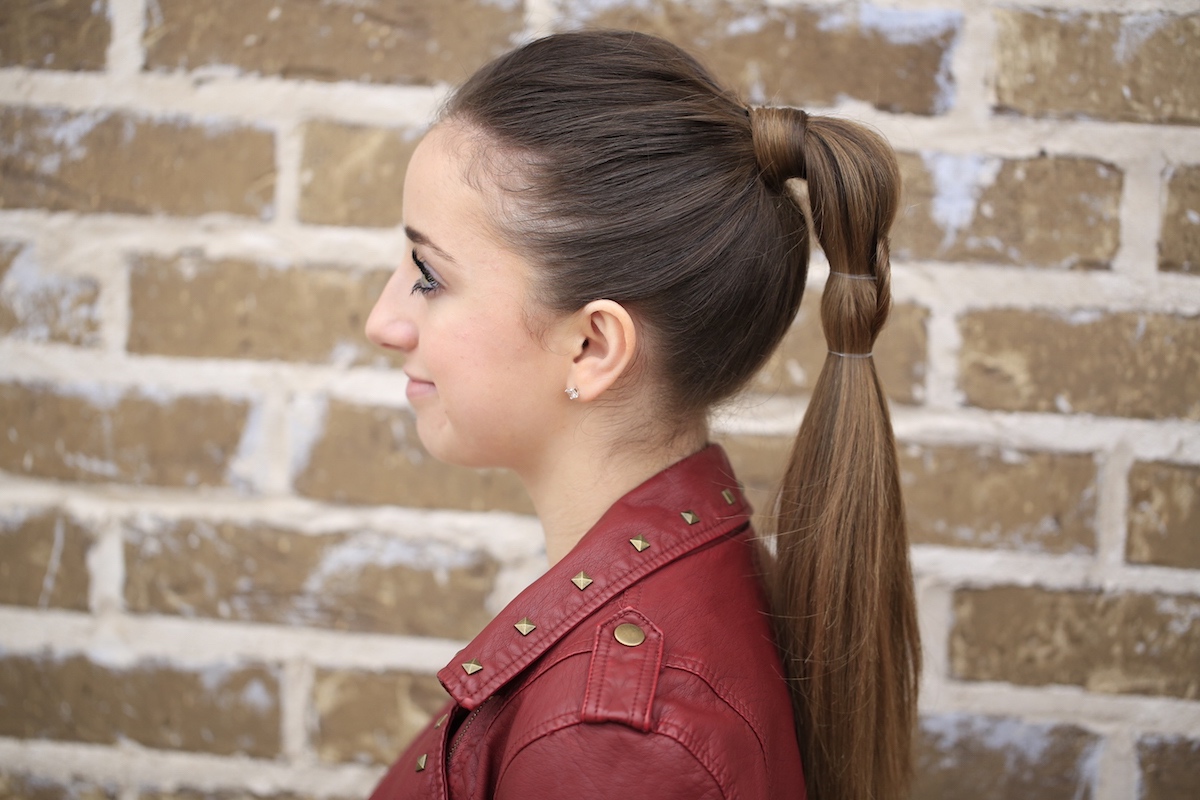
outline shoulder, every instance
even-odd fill
[[[589,617],[546,653],[538,666],[519,683],[508,702],[509,731],[504,771],[496,788],[515,787],[530,792],[530,781],[539,781],[538,766],[565,781],[604,779],[605,796],[619,797],[619,784],[626,774],[637,781],[629,797],[769,797],[775,770],[769,759],[795,746],[788,701],[744,539],[737,537],[679,563],[646,578]],[[666,781],[663,791],[649,789],[659,777]],[[573,796],[566,789],[550,796]]]
[[[729,797],[721,779],[685,744],[666,732],[642,732],[617,724],[578,723],[556,728],[531,737],[512,753],[498,777],[494,792],[496,800],[531,800],[544,797],[568,797],[578,800],[589,798],[627,798],[652,797],[663,800],[723,800]]]

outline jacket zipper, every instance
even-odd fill
[[[464,720],[455,733],[446,757],[447,765],[452,760],[467,730],[481,711],[490,698],[485,698]]]

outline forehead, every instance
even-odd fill
[[[405,175],[403,200],[405,224],[417,228],[431,235],[434,218],[450,218],[476,232],[484,233],[493,240],[500,240],[497,220],[502,219],[506,205],[505,192],[501,191],[488,165],[494,160],[487,144],[481,137],[458,125],[442,123],[431,128],[420,141],[411,158]],[[466,231],[460,230],[453,235],[460,239]]]

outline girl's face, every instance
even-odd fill
[[[418,435],[426,449],[439,460],[471,467],[531,468],[546,454],[554,436],[566,430],[565,396],[571,357],[553,352],[553,334],[538,339],[527,329],[528,311],[537,307],[530,294],[530,269],[519,253],[508,251],[491,233],[485,196],[463,178],[471,139],[452,128],[436,126],[423,138],[410,161],[404,185],[403,210],[409,249],[373,309],[365,327],[368,338],[376,344],[404,352],[408,398],[416,414]]]

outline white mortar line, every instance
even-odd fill
[[[89,580],[89,609],[99,617],[107,617],[120,613],[124,607],[124,557],[121,527],[117,521],[106,521],[99,526],[97,538],[88,550],[87,561]]]
[[[1139,460],[1167,460],[1182,463],[1200,463],[1200,423],[1175,419],[1155,420],[1046,413],[989,411],[975,408],[941,409],[893,404],[890,410],[898,442],[934,445],[991,445],[1052,452],[1087,453],[1106,449],[1126,439],[1132,452]],[[744,404],[732,407],[714,420],[713,431],[725,434],[794,436],[803,412],[803,400],[787,398],[747,398]]]
[[[559,20],[560,11],[556,0],[524,0],[525,16],[525,32],[522,41],[529,41],[546,35],[553,32],[555,24]]]
[[[424,126],[433,115],[448,88],[370,85],[341,82],[294,81],[270,77],[214,75],[202,69],[191,73],[140,73],[118,81],[105,74],[34,71],[21,68],[0,68],[0,104],[50,106],[76,110],[102,109],[127,112],[140,116],[184,116],[199,119],[219,119],[255,127],[276,125],[302,118],[324,117],[348,122],[384,126]]]
[[[308,729],[310,701],[313,693],[315,670],[306,658],[294,658],[285,663],[281,691],[282,698],[281,711],[282,743],[283,754],[294,764],[317,765],[317,759],[309,743]]]
[[[169,790],[190,788],[205,791],[218,791],[226,788],[265,795],[290,791],[298,795],[335,798],[366,797],[383,773],[383,768],[352,765],[317,766],[276,761],[151,749],[128,743],[111,746],[41,740],[17,740],[0,737],[0,762],[9,771],[26,771],[38,776],[56,777],[65,781],[81,777],[95,782],[117,784],[136,797],[138,788]]]
[[[952,586],[956,589],[1004,587],[1034,587],[1052,591],[1100,591],[1111,594],[1127,592],[1200,596],[1200,574],[1193,570],[1135,565],[1125,565],[1098,573],[1095,558],[1089,555],[1050,555],[980,548],[953,548],[936,545],[916,544],[912,546],[913,569],[917,575]]]
[[[1158,275],[1158,250],[1163,214],[1166,208],[1166,183],[1164,173],[1167,166],[1159,154],[1152,153],[1124,167],[1123,188],[1119,210],[1120,226],[1120,246],[1111,266],[1114,272],[1142,279],[1153,278]]]
[[[252,455],[254,462],[251,470],[254,486],[261,492],[268,495],[285,495],[291,492],[292,478],[287,466],[289,440],[287,426],[287,395],[281,391],[272,391],[264,394],[260,409],[260,432],[262,437],[261,446]]]
[[[115,251],[146,252],[169,256],[194,249],[210,259],[234,258],[271,263],[292,263],[297,267],[323,264],[362,269],[389,269],[403,248],[403,234],[398,230],[377,230],[295,225],[282,220],[273,224],[223,218],[182,219],[100,215],[79,218],[74,215],[24,211],[0,211],[0,238],[27,239],[33,234],[48,245],[64,239],[88,243],[76,249],[118,262]],[[896,301],[918,303],[943,314],[955,314],[974,308],[1104,309],[1111,312],[1139,310],[1200,315],[1200,281],[1193,276],[1158,272],[1152,268],[1129,274],[1106,271],[1072,271],[979,264],[927,261],[896,261],[893,266]],[[814,261],[813,287],[820,284],[821,266]],[[1142,256],[1149,255],[1143,242]],[[1122,207],[1130,209],[1130,199]]]
[[[183,489],[165,489],[97,484],[72,484],[20,478],[0,473],[0,507],[29,509],[59,507],[82,520],[103,526],[109,519],[139,521],[201,519],[247,525],[275,525],[300,534],[315,535],[369,531],[402,540],[446,544],[468,549],[482,549],[501,560],[521,561],[542,555],[542,536],[537,518],[498,511],[463,511],[392,506],[354,506],[322,503],[301,498],[248,496],[234,492],[201,494]]]
[[[1037,0],[1023,4],[1030,10],[1052,10],[1115,13],[1126,13],[1167,10],[1176,13],[1200,10],[1200,0]],[[903,10],[945,10],[948,4],[945,0],[871,0],[872,5]],[[842,0],[767,0],[772,4],[785,5],[802,3],[806,5],[835,4]],[[1009,0],[989,0],[977,4],[989,8],[1012,9],[1015,5]]]
[[[926,324],[927,352],[925,383],[925,404],[932,410],[951,412],[963,405],[964,395],[958,384],[959,375],[958,364],[962,343],[962,338],[957,316],[952,310],[934,304],[930,309]]]
[[[949,671],[948,641],[953,624],[952,603],[952,589],[935,576],[918,574],[915,580],[923,660],[919,704],[923,712],[928,707],[938,708],[941,704]]]
[[[1033,687],[991,682],[967,682],[950,680],[945,684],[939,704],[922,709],[924,713],[952,713],[966,709],[975,714],[1016,718],[1033,723],[1069,723],[1099,731],[1123,728],[1141,734],[1183,735],[1194,738],[1200,734],[1200,702],[1160,697],[1090,693],[1078,687],[1053,685]]]
[[[22,240],[35,236],[51,244],[59,243],[75,252],[108,253],[115,263],[125,256],[121,251],[173,256],[187,251],[215,261],[226,257],[280,265],[340,267],[351,272],[394,268],[398,254],[405,250],[402,230],[300,225],[283,220],[266,223],[223,215],[207,215],[194,218],[100,214],[80,216],[74,213],[54,213],[37,210],[0,210],[0,237]]]
[[[198,119],[220,119],[257,127],[281,124],[300,118],[327,118],[346,122],[390,127],[427,125],[447,88],[401,87],[339,83],[292,82],[276,78],[214,76],[199,82],[196,75],[139,74],[136,78],[115,83],[103,74],[65,73],[9,68],[0,70],[0,104],[54,106],[78,111],[104,109],[148,116],[181,115]],[[811,113],[847,115],[880,129],[899,150],[920,150],[935,142],[937,151],[1013,157],[1033,157],[1041,154],[1089,156],[1120,165],[1152,153],[1161,153],[1167,160],[1187,163],[1194,158],[1200,138],[1200,128],[1147,123],[1026,118],[1014,116],[988,117],[949,114],[929,116],[883,112],[862,101],[847,99],[835,107],[809,109]]]
[[[0,651],[32,655],[49,651],[57,656],[84,654],[118,668],[144,660],[164,661],[183,668],[200,668],[217,663],[277,663],[306,658],[313,666],[346,669],[406,671],[431,675],[448,663],[467,642],[433,638],[350,633],[338,631],[183,618],[124,615],[99,619],[86,614],[5,607],[0,608]]]
[[[1101,463],[1097,485],[1098,492],[1096,517],[1097,549],[1096,557],[1097,575],[1102,576],[1120,572],[1126,565],[1127,520],[1129,496],[1128,484],[1129,472],[1135,461],[1132,448],[1128,440],[1121,439]],[[1200,575],[1195,586],[1200,590]]]
[[[111,37],[107,52],[107,68],[110,79],[114,82],[130,79],[138,75],[144,62],[142,39],[144,28],[144,0],[108,0],[108,13],[111,26]]]
[[[304,138],[302,122],[292,121],[288,123],[281,123],[275,136],[276,154],[276,174],[275,211],[274,220],[277,226],[291,227],[299,224],[299,210],[302,187],[301,171],[302,167]]]
[[[1097,766],[1097,775],[1094,800],[1131,800],[1138,797],[1137,786],[1138,766],[1135,752],[1134,733],[1123,725],[1113,727],[1106,732],[1102,755]]]
[[[991,119],[991,112],[995,97],[992,57],[995,41],[995,28],[992,10],[979,3],[967,4],[963,12],[963,23],[953,52],[950,73],[955,86],[955,102],[950,114],[973,124],[987,124]]]

